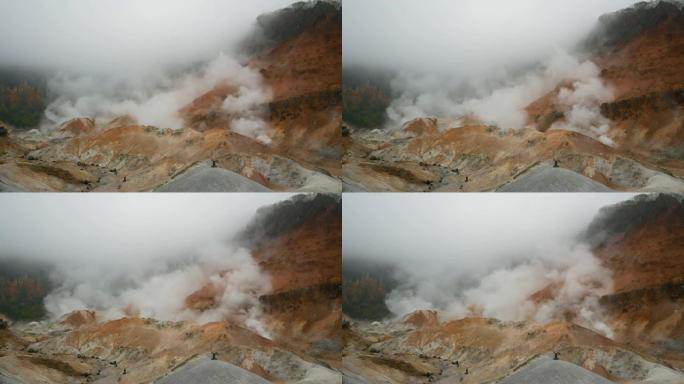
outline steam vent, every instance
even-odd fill
[[[0,384],[684,384],[684,0],[475,0],[201,0],[25,0],[0,2],[0,158]]]

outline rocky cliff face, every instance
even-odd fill
[[[259,17],[257,34],[248,42],[257,53],[249,65],[259,70],[265,84],[272,92],[272,100],[262,107],[269,124],[277,133],[272,137],[276,151],[305,163],[316,164],[335,174],[339,174],[341,106],[341,7],[339,3],[323,1],[297,3],[285,9]],[[196,100],[182,111],[188,124],[199,131],[227,125],[228,117],[220,106],[224,99],[237,90],[228,84],[219,86]]]
[[[615,89],[615,101],[602,105],[602,113],[613,121],[616,129],[620,131],[623,145],[642,150],[658,150],[679,149],[684,141],[684,122],[681,118],[684,102],[682,95],[684,88],[684,76],[681,69],[684,65],[684,57],[680,54],[684,48],[684,10],[681,3],[676,1],[660,1],[648,3],[640,3],[631,8],[602,17],[598,29],[593,35],[593,50],[596,54],[594,61],[602,68],[601,77]]]
[[[684,333],[684,322],[679,315],[684,305],[684,203],[679,195],[656,195],[652,196],[639,196],[632,200],[603,209],[588,229],[589,238],[596,246],[594,253],[613,274],[614,293],[600,299],[611,320],[611,325],[616,332],[616,340],[639,347],[663,358],[670,359],[671,363],[678,366],[684,366],[684,357],[681,352]]]
[[[52,288],[47,266],[23,262],[18,259],[0,260],[0,319],[3,315],[12,320],[25,321],[40,320],[46,315],[43,300]]]
[[[325,354],[336,353],[341,347],[339,336],[341,321],[341,201],[339,196],[321,194],[301,197],[266,209],[258,214],[255,223],[260,230],[256,231],[254,223],[246,233],[253,245],[253,255],[263,270],[271,276],[272,293],[259,297],[265,308],[273,332],[283,338],[298,343],[311,344]]]

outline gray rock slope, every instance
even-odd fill
[[[608,380],[594,373],[574,364],[560,360],[554,360],[545,357],[534,360],[521,368],[511,375],[498,382],[498,384],[614,384],[614,382]]]
[[[610,192],[611,189],[598,182],[578,173],[562,168],[554,168],[548,165],[540,165],[529,170],[518,177],[514,180],[498,189],[501,192]]]
[[[212,360],[208,358],[203,358],[193,361],[180,367],[170,374],[156,382],[158,384],[186,384],[190,383],[199,384],[223,384],[227,383],[236,384],[270,384],[270,382],[252,373],[232,364],[218,360]]]
[[[179,175],[169,182],[155,190],[158,192],[268,192],[270,190],[262,185],[251,180],[237,173],[221,168],[213,168],[205,164],[201,164],[193,167]]]
[[[13,184],[0,179],[0,192],[25,192],[22,188]]]
[[[0,371],[0,384],[25,384],[25,382],[20,379],[1,370]]]

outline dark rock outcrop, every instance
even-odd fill
[[[601,16],[598,25],[590,35],[583,43],[582,47],[590,52],[601,53],[620,47],[635,38],[659,26],[664,22],[671,21],[675,25],[684,26],[684,10],[681,2],[674,0],[661,0],[653,2],[640,2],[629,8]]]

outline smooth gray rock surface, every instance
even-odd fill
[[[345,384],[369,384],[369,382],[357,375],[350,372],[344,371],[342,373],[342,383]]]
[[[346,178],[342,178],[343,188],[343,192],[368,192],[368,191],[365,187],[360,184],[355,182],[350,179]]]
[[[205,164],[200,164],[189,169],[161,187],[157,188],[156,192],[268,192],[270,190],[264,186],[237,173],[221,168],[214,168]]]
[[[0,384],[24,384],[26,383],[22,380],[1,370],[0,371]]]
[[[497,190],[500,192],[609,192],[613,190],[592,179],[580,174],[564,168],[554,168],[549,165],[539,165],[527,171],[509,183],[504,185]]]
[[[202,358],[188,363],[180,367],[170,374],[156,382],[158,384],[186,384],[190,383],[197,384],[223,384],[227,383],[236,384],[270,384],[270,382],[250,372],[232,364],[218,360],[212,360],[208,358]]]
[[[498,384],[614,384],[614,382],[608,380],[594,373],[574,364],[560,360],[555,360],[545,357],[534,360],[521,368],[511,375],[498,382]]]

